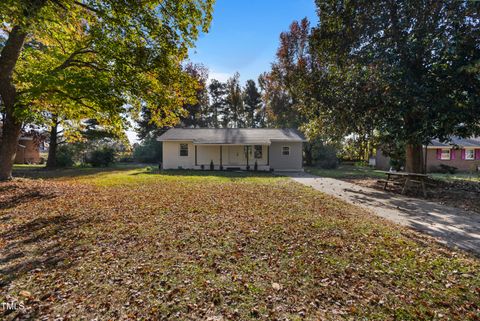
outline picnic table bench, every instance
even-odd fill
[[[383,173],[385,173],[387,177],[386,180],[380,180],[384,185],[383,189],[386,190],[389,183],[394,184],[400,180],[402,181],[403,185],[402,192],[400,193],[405,194],[409,184],[412,183],[421,184],[422,190],[424,197],[427,197],[426,188],[426,182],[429,176],[425,174],[414,173],[402,172],[393,172],[387,171]]]

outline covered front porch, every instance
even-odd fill
[[[256,164],[257,170],[262,171],[270,171],[269,156],[269,145],[233,144],[194,144],[195,162],[195,169],[210,169],[212,161],[215,170],[231,170],[235,169],[242,170],[253,170]]]

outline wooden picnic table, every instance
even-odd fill
[[[402,172],[393,172],[387,171],[383,173],[386,173],[387,178],[384,182],[384,190],[386,190],[389,182],[392,182],[399,178],[403,179],[403,183],[402,194],[405,194],[407,188],[410,183],[416,183],[421,184],[424,197],[427,197],[426,188],[426,182],[429,176],[425,174],[416,173]]]

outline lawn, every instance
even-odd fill
[[[374,169],[369,167],[345,165],[341,165],[335,169],[324,169],[313,167],[307,167],[306,171],[317,176],[341,179],[361,179],[365,178],[380,179],[385,179],[384,171]],[[429,173],[430,176],[435,179],[444,181],[453,182],[463,181],[480,182],[480,173],[460,173],[453,174]]]
[[[345,165],[341,165],[334,169],[325,169],[314,167],[306,167],[305,171],[318,176],[331,178],[342,179],[352,179],[371,178],[384,179],[385,175],[383,171],[373,169],[369,167],[357,166]]]
[[[430,174],[433,178],[450,182],[454,182],[465,181],[476,182],[480,183],[480,173],[461,173],[449,174],[433,173],[431,174]]]
[[[480,319],[480,263],[477,258],[441,247],[429,238],[382,220],[352,206],[281,177],[259,174],[174,171],[160,173],[143,168],[124,168],[109,171],[82,170],[76,174],[59,172],[51,179],[22,179],[0,184],[0,302],[23,301],[25,309],[5,311],[4,319],[79,319],[244,320],[308,320],[331,319],[468,320]]]

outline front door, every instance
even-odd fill
[[[244,151],[244,146],[228,146],[228,163],[225,165],[243,165],[246,163]]]

